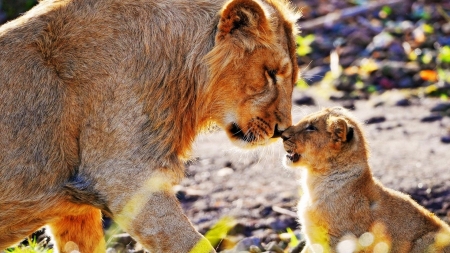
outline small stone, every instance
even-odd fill
[[[342,107],[343,107],[349,110],[355,110],[356,108],[353,100],[345,100],[341,103]]]
[[[398,86],[401,88],[410,88],[412,87],[414,82],[412,78],[412,77],[407,76],[402,78],[398,81]]]
[[[441,142],[446,144],[450,144],[450,136],[445,136],[441,137]]]
[[[374,108],[384,106],[385,104],[385,102],[383,101],[377,101],[379,102],[375,102],[373,105]]]
[[[405,55],[404,49],[400,43],[395,41],[396,42],[391,43],[389,47],[388,46],[388,51],[390,55],[390,59],[394,60],[398,60],[399,61],[404,59]]]
[[[176,195],[179,201],[184,202],[188,202],[195,201],[204,196],[205,194],[203,191],[194,189],[186,188],[180,188],[176,190]]]
[[[349,95],[344,92],[340,91],[339,91],[332,93],[329,97],[329,99],[332,101],[342,101],[350,99]]]
[[[120,233],[122,234],[117,234],[113,236],[113,241],[119,243],[123,245],[132,245],[136,244],[136,241],[127,233]]]
[[[261,244],[261,239],[256,237],[247,237],[249,238],[245,238],[238,242],[239,243],[235,246],[234,251],[238,252],[241,251],[249,251],[249,250],[251,246],[255,246],[262,250],[264,250],[264,249]]]
[[[350,35],[349,33],[348,39],[349,43],[358,45],[362,46],[366,46],[370,43],[372,39],[367,30],[362,29],[354,31]],[[355,52],[355,56],[356,54],[358,52]]]
[[[271,217],[268,219],[267,219],[269,227],[273,230],[276,231],[285,231],[287,227],[295,226],[297,225],[296,218],[290,216],[282,215],[278,217]]]
[[[294,103],[297,105],[315,105],[315,101],[312,97],[308,96],[304,96],[300,98],[295,100]]]
[[[375,116],[373,117],[372,117],[365,121],[366,124],[371,124],[380,123],[386,121],[386,118],[383,116]]]
[[[449,45],[450,43],[450,36],[438,36],[437,38],[437,42],[442,45]],[[450,26],[450,23],[448,23],[449,24]]]
[[[252,253],[260,253],[262,252],[260,248],[254,245],[251,245],[249,249],[249,252]]]
[[[441,28],[442,32],[446,34],[450,34],[450,23],[447,22],[447,23],[442,24]]]
[[[433,112],[445,112],[450,109],[450,103],[440,103],[438,104],[432,108],[431,109],[430,111]]]
[[[265,217],[271,214],[273,209],[272,210],[272,206],[265,206],[260,210],[259,214],[263,217]]]
[[[222,177],[224,177],[230,175],[234,173],[234,170],[233,169],[228,167],[225,167],[217,171],[217,176]]]
[[[108,244],[111,246],[108,248],[110,253],[121,252],[125,251],[126,246],[121,243],[115,242],[113,242]],[[71,252],[73,251],[69,251],[67,252]]]
[[[284,250],[279,246],[278,245],[276,242],[271,242],[266,246],[266,250],[270,252],[279,253],[284,253]]]
[[[406,98],[398,100],[395,104],[396,106],[400,106],[404,107],[409,106],[411,105],[411,101],[409,99]]]
[[[426,116],[421,119],[421,122],[432,122],[441,120],[443,117],[440,115],[428,115],[430,116]]]
[[[379,81],[379,85],[384,89],[391,89],[395,87],[395,86],[394,82],[389,79],[385,77],[382,77]]]
[[[393,36],[386,32],[382,32],[374,37],[372,42],[369,45],[367,49],[371,52],[377,49],[384,49],[388,47],[394,40]]]
[[[401,22],[400,27],[401,28],[403,33],[405,32],[409,32],[414,29],[414,25],[411,21],[407,20]]]
[[[117,250],[113,248],[108,248],[106,251],[106,253],[117,253]]]

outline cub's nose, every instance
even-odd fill
[[[283,141],[287,141],[286,140],[290,139],[290,135],[287,133],[285,132],[282,134],[281,134],[280,138],[281,137]]]
[[[278,129],[278,124],[276,124],[275,127],[273,136],[270,138],[277,138],[282,137],[283,131]]]

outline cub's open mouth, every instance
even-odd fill
[[[299,161],[301,156],[300,154],[294,153],[289,153],[285,156],[292,162],[295,163]]]

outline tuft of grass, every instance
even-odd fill
[[[5,253],[53,253],[53,249],[49,249],[44,246],[47,242],[45,240],[41,242],[37,242],[36,238],[32,238],[34,239],[28,239],[29,244],[28,246],[20,245],[10,248],[5,249]]]
[[[227,235],[230,230],[236,225],[236,221],[231,217],[229,217],[225,216],[218,221],[205,235],[205,238],[211,243],[213,247],[217,247],[220,243]]]
[[[289,247],[292,248],[296,247],[299,243],[300,242],[299,240],[293,231],[288,227],[287,230],[288,235],[289,233],[290,238]]]
[[[307,55],[312,52],[311,44],[314,42],[315,38],[316,37],[312,34],[311,34],[304,36],[305,37],[299,35],[296,37],[297,49],[297,53],[299,56],[303,56]]]

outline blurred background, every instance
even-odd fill
[[[18,16],[31,8],[35,5],[37,4],[37,0],[0,0],[0,24],[12,19],[16,18]]]
[[[450,91],[450,1],[432,1],[384,0],[380,1],[360,0],[292,0],[293,5],[297,6],[304,15],[298,22],[302,33],[297,37],[299,61],[303,78],[297,86],[304,89],[323,82],[338,92],[330,94],[329,99],[342,100],[367,99],[370,95],[393,89],[414,89],[414,95],[438,97],[447,101]],[[15,18],[37,4],[37,0],[0,0],[0,24]],[[347,102],[346,107],[351,107],[351,102]]]
[[[409,89],[420,88],[415,91],[417,95],[439,97],[444,100],[448,100],[450,76],[449,70],[450,62],[450,1],[416,1],[394,0],[375,1],[361,0],[314,0],[298,1],[293,1],[302,11],[304,15],[299,24],[302,32],[298,39],[299,66],[305,71],[303,76],[306,83],[299,86],[312,85],[325,79],[332,80],[332,87],[341,92],[329,99],[367,99],[371,94],[393,89]]]

